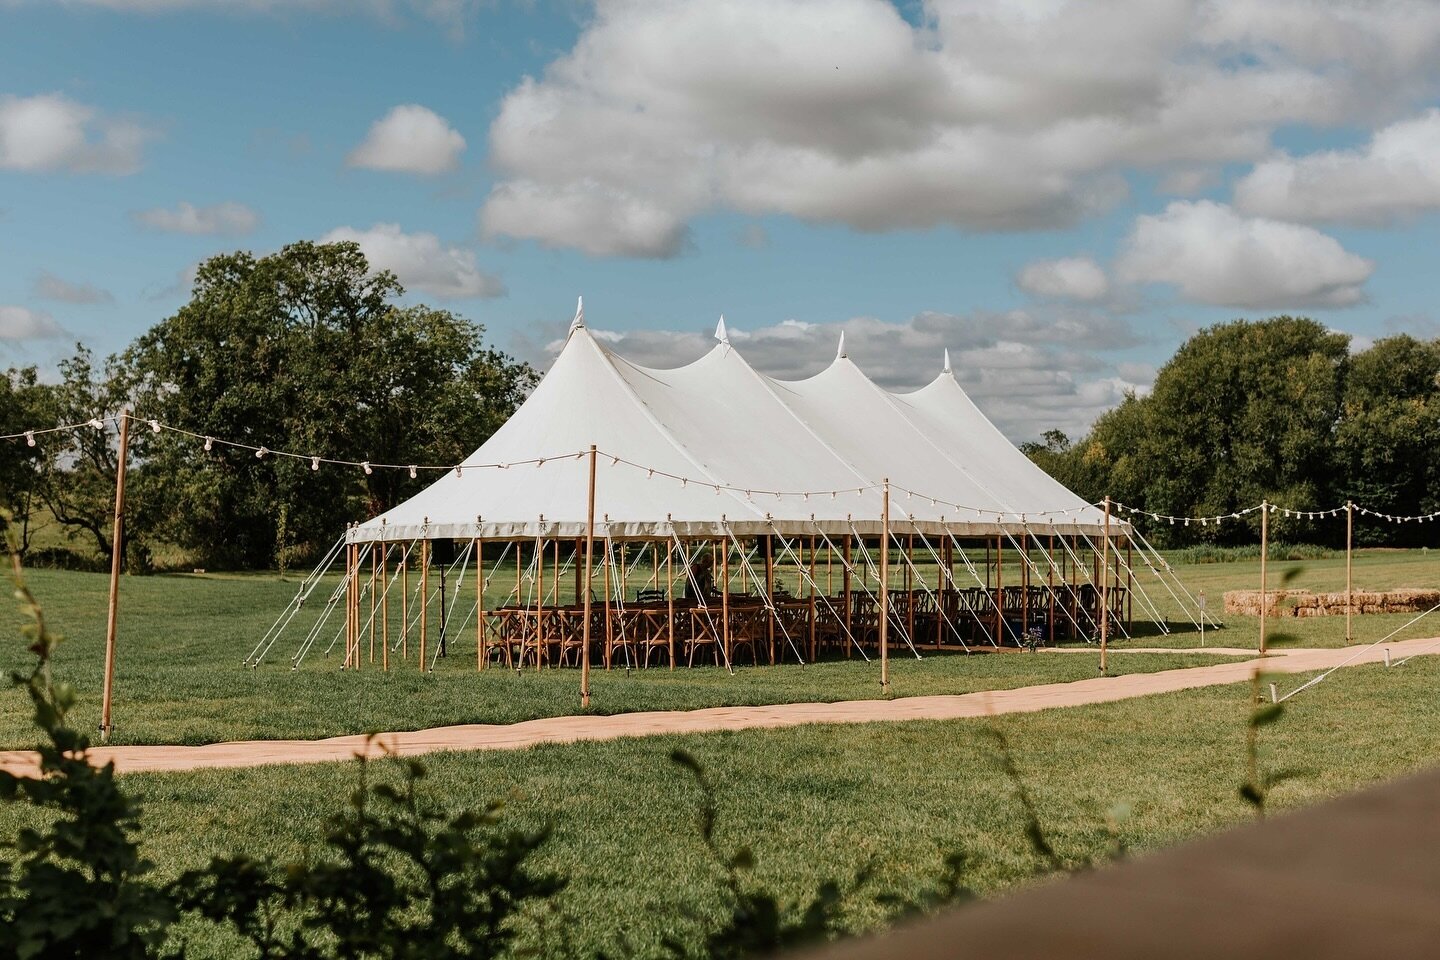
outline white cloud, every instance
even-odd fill
[[[1373,263],[1343,249],[1335,239],[1312,228],[1263,218],[1245,218],[1228,206],[1208,201],[1175,201],[1162,214],[1138,216],[1116,266],[1117,277],[1126,282],[1173,284],[1186,300],[1222,306],[1283,309],[1351,306],[1364,300],[1363,285],[1373,271]]]
[[[199,235],[208,234],[243,234],[252,231],[259,223],[260,218],[257,213],[245,205],[235,202],[225,202],[213,205],[200,207],[182,200],[175,209],[157,208],[138,212],[131,215],[138,223],[157,230]]]
[[[1440,81],[1440,5],[1378,0],[1360,10],[1305,0],[1117,0],[1113,2],[974,0],[929,3],[921,25],[911,25],[887,0],[737,0],[717,5],[665,0],[601,0],[572,48],[507,94],[490,131],[491,162],[502,176],[481,213],[485,232],[611,255],[671,257],[682,245],[690,219],[721,208],[755,216],[777,213],[869,231],[954,225],[977,230],[1050,229],[1111,207],[1125,195],[1125,175],[1135,169],[1157,173],[1172,191],[1199,191],[1221,165],[1265,158],[1276,127],[1349,125],[1409,107]],[[565,215],[577,203],[586,213]]]
[[[43,270],[35,279],[32,289],[35,296],[44,299],[76,304],[93,304],[113,302],[114,298],[110,292],[87,283],[69,281]]]
[[[1103,269],[1087,256],[1035,261],[1026,265],[1017,276],[1017,283],[1025,291],[1039,297],[1083,301],[1095,301],[1104,298],[1109,293],[1109,281]]]
[[[57,338],[65,335],[65,331],[49,314],[14,305],[0,305],[0,341],[17,343],[25,341]]]
[[[1307,222],[1338,222],[1376,225],[1440,209],[1440,109],[1432,108],[1419,116],[1396,122],[1377,131],[1367,145],[1357,150],[1320,152],[1296,158],[1284,155],[1260,163],[1234,187],[1235,206],[1246,213]]]
[[[132,174],[141,167],[143,145],[152,135],[135,121],[103,116],[95,109],[57,93],[25,97],[0,94],[0,169],[34,173],[60,171],[79,173]]]
[[[815,375],[833,360],[840,332],[844,330],[847,355],[875,381],[891,390],[905,391],[922,387],[941,371],[943,349],[949,348],[956,375],[978,405],[1014,440],[1030,439],[1055,426],[1079,436],[1099,414],[1120,400],[1126,388],[1147,388],[1154,371],[1137,383],[1103,359],[1103,352],[1134,346],[1138,338],[1127,322],[1099,311],[1056,308],[961,314],[925,312],[898,323],[865,316],[827,324],[790,320],[751,328],[740,318],[726,316],[730,340],[759,371],[785,380]],[[688,330],[606,330],[591,310],[591,331],[626,358],[646,366],[673,367],[692,361],[714,346],[711,319]],[[562,343],[566,324],[557,324],[545,345],[521,343],[520,352],[543,367]]]
[[[358,244],[373,268],[391,270],[407,288],[449,299],[501,297],[506,291],[499,277],[482,271],[477,265],[475,253],[460,247],[443,245],[436,235],[423,232],[406,234],[396,223],[379,223],[363,231],[345,225],[332,230],[321,238],[321,242],[352,241]]]
[[[348,166],[376,170],[433,175],[456,169],[467,142],[445,119],[427,108],[416,104],[398,105],[372,125],[365,140],[351,152],[347,159]]]

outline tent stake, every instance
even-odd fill
[[[118,606],[119,580],[123,558],[125,484],[128,453],[130,410],[122,409],[120,416],[112,546],[111,570],[109,587],[101,721],[99,731],[103,742],[108,742],[112,729],[112,703],[116,637],[118,622]]]

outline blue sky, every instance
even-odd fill
[[[1163,0],[1085,7],[1062,0],[888,4],[878,0],[475,2],[468,0],[0,0],[0,364],[52,364],[78,339],[102,354],[116,350],[185,301],[187,272],[206,255],[239,248],[269,252],[292,240],[351,235],[408,284],[411,299],[447,307],[486,324],[495,343],[541,365],[583,293],[590,324],[639,361],[669,366],[699,356],[720,312],[753,364],[781,376],[803,376],[825,365],[843,328],[853,358],[884,383],[907,388],[929,380],[947,346],[975,400],[1018,440],[1056,424],[1076,433],[1127,389],[1142,390],[1188,332],[1221,319],[1301,312],[1368,341],[1398,331],[1437,335],[1432,277],[1440,236],[1440,15],[1435,4],[1381,3],[1364,10],[1309,0],[1197,3]]]

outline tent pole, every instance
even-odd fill
[[[483,551],[483,540],[477,537],[474,541],[474,549],[477,567],[476,579],[477,623],[476,637],[477,641],[477,670],[483,670],[487,659],[485,655],[485,638],[486,616],[485,602],[486,574]]]
[[[344,608],[344,659],[341,670],[348,669],[352,652],[353,641],[352,634],[353,621],[351,608],[353,597],[353,581],[354,543],[346,543],[345,550]],[[353,528],[353,524],[347,524],[347,537],[349,529]]]
[[[1125,617],[1127,631],[1133,628],[1134,571],[1133,564],[1133,542],[1128,534],[1122,536],[1126,549],[1126,613]]]
[[[1099,670],[1103,674],[1107,671],[1107,650],[1109,615],[1109,559],[1110,537],[1110,498],[1106,496],[1103,503],[1104,509],[1104,536],[1102,544],[1102,566],[1103,574],[1100,584],[1100,661]]]
[[[1054,588],[1054,535],[1050,534],[1047,539],[1047,588],[1049,596],[1049,608],[1048,612],[1049,624],[1049,642],[1052,648],[1055,644],[1055,606],[1056,600]]]
[[[673,562],[673,544],[667,541],[667,554],[665,560],[665,565],[667,608],[667,646],[670,664],[670,671],[674,671],[676,667],[675,656],[675,618],[674,595]]]
[[[908,535],[904,551],[906,555],[903,570],[907,627],[907,635],[913,640],[915,636],[914,623],[914,595],[912,579],[914,536],[912,532]]]
[[[375,621],[377,609],[376,587],[378,580],[377,564],[378,560],[373,544],[370,551],[371,557],[370,573],[369,634],[369,661],[373,665],[375,661],[376,631],[376,625]]]
[[[409,593],[408,588],[408,570],[409,564],[408,560],[410,549],[407,549],[400,560],[401,590],[402,609],[401,614],[401,646],[402,660],[408,660],[408,631],[409,627],[408,608]]]
[[[765,596],[767,608],[767,636],[769,661],[772,666],[775,662],[775,619],[774,596],[774,571],[773,540],[770,535],[765,535]]]
[[[119,579],[123,560],[125,485],[128,454],[130,410],[122,409],[120,416],[113,526],[111,566],[109,586],[101,720],[100,731],[102,742],[107,741],[112,729],[111,716],[116,636],[118,624]]]
[[[816,542],[813,533],[809,539],[809,585],[808,606],[809,628],[809,658],[812,663],[816,657],[816,585],[815,581],[816,567]]]
[[[540,672],[542,657],[545,653],[544,640],[545,606],[545,588],[544,583],[545,561],[544,539],[538,539],[536,550],[536,625],[535,632],[536,654],[536,670]]]
[[[385,578],[386,588],[382,594],[381,601],[382,634],[381,638],[382,670],[388,673],[389,667],[388,662],[389,642],[388,638],[389,586],[390,582],[389,573],[389,559],[390,547],[386,543],[383,558],[381,564],[382,574]]]
[[[1027,529],[1022,515],[1022,527],[1021,542],[1023,546],[1019,558],[1021,576],[1022,624],[1021,638],[1028,637],[1030,569],[1029,558],[1029,545],[1026,537]]]
[[[725,540],[722,556],[722,641],[726,662],[731,663],[729,608],[730,579],[729,574],[729,558],[730,548],[729,541]]]
[[[889,693],[888,644],[889,595],[888,584],[888,559],[890,547],[890,484],[887,476],[883,481],[882,518],[879,581],[879,638],[882,693]]]
[[[850,562],[852,534],[846,533],[844,537],[842,549],[842,588],[844,597],[845,625],[847,635],[853,637],[852,575]],[[846,644],[846,658],[850,659],[852,655],[853,644]]]
[[[607,535],[604,545],[606,556],[602,563],[603,573],[603,593],[605,609],[604,613],[605,631],[605,644],[604,661],[606,671],[610,670],[612,665],[612,653],[613,631],[611,596],[611,540]]]
[[[419,667],[422,673],[425,673],[428,623],[427,615],[429,602],[428,591],[428,580],[430,551],[428,539],[421,539],[421,598],[419,648]]]
[[[589,708],[591,698],[589,682],[592,602],[590,583],[593,569],[594,521],[596,477],[596,446],[591,443],[588,453],[588,479],[587,512],[584,564],[584,588],[582,596],[583,609],[582,613],[581,690],[581,709]]]
[[[1000,534],[996,534],[995,586],[995,635],[1003,644],[1004,618],[1003,569],[1003,545]]]

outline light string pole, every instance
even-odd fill
[[[1347,645],[1353,642],[1352,624],[1353,594],[1352,562],[1353,558],[1353,504],[1348,498],[1345,506],[1346,518],[1346,631],[1345,638]]]
[[[111,567],[108,598],[101,719],[99,730],[102,742],[108,742],[113,727],[112,716],[113,681],[117,627],[119,580],[123,559],[123,547],[126,469],[128,454],[130,411],[127,407],[119,415],[119,440],[117,463]]]
[[[890,482],[887,476],[882,482],[882,535],[879,568],[879,600],[878,604],[879,616],[878,635],[879,639],[882,694],[888,694],[890,689],[888,662],[888,628],[889,610],[888,565],[890,526]]]
[[[1266,616],[1268,604],[1267,579],[1268,531],[1268,516],[1270,512],[1270,506],[1266,498],[1261,505],[1260,583],[1259,639],[1258,649],[1261,656],[1266,655],[1267,646],[1266,641]]]
[[[1100,588],[1100,649],[1099,672],[1104,675],[1107,669],[1108,631],[1110,617],[1109,604],[1109,586],[1110,576],[1109,563],[1111,504],[1111,499],[1107,496],[1103,500],[1104,523],[1104,534],[1102,548],[1103,555]]]

